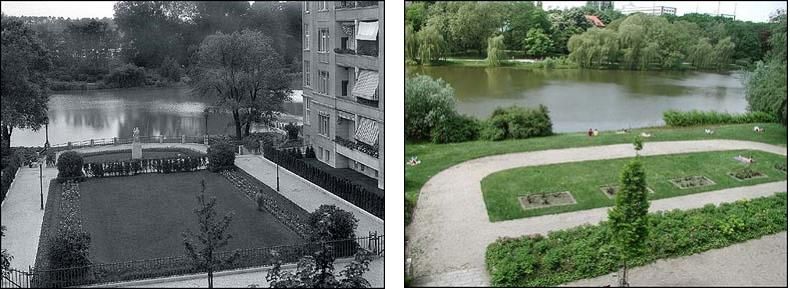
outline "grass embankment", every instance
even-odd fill
[[[588,225],[550,233],[546,236],[540,235],[498,240],[487,247],[486,262],[493,286],[534,287],[554,286],[577,280],[601,276],[618,270],[621,264],[610,241],[611,235],[607,221],[598,225]],[[773,196],[725,204],[719,206],[709,205],[701,208],[684,211],[678,210],[649,214],[649,232],[646,244],[646,252],[639,257],[629,260],[629,267],[645,265],[660,259],[690,255],[734,244],[787,230],[787,193],[778,193]]]
[[[498,221],[566,212],[610,206],[614,206],[614,199],[608,198],[599,187],[606,185],[619,185],[620,171],[633,158],[622,158],[517,168],[495,173],[484,178],[481,185],[486,207],[491,221]],[[787,162],[787,157],[760,151],[736,150],[641,157],[647,176],[647,186],[656,192],[648,195],[649,199],[659,199],[735,187],[785,180],[788,176],[783,172],[775,169],[773,165]],[[569,191],[578,203],[574,204],[526,210],[522,208],[518,200],[519,196],[544,193],[564,192]],[[756,162],[749,167],[767,176],[740,181],[727,174],[748,166],[732,158],[739,155],[753,156]],[[685,189],[681,189],[672,184],[669,180],[688,176],[704,176],[713,181],[713,185]]]
[[[617,134],[606,130],[596,137],[588,137],[585,132],[559,134],[547,137],[492,142],[488,141],[480,141],[446,144],[419,143],[406,145],[405,150],[406,161],[415,155],[422,163],[416,166],[405,166],[405,197],[406,201],[405,216],[407,225],[411,220],[411,214],[421,188],[431,177],[445,169],[468,160],[486,156],[510,153],[542,150],[627,143],[631,143],[635,135],[645,132],[653,133],[653,137],[649,138],[646,142],[712,139],[728,139],[753,141],[785,146],[787,145],[787,128],[778,124],[761,123],[751,124],[670,128],[666,127],[634,129],[628,134]],[[756,133],[752,131],[753,125],[758,125],[766,129],[764,133]],[[712,128],[716,131],[714,135],[706,135],[703,128]]]

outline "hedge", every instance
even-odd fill
[[[330,174],[295,157],[292,152],[278,150],[269,146],[264,148],[264,157],[292,172],[325,189],[341,198],[374,215],[379,218],[384,219],[384,198],[381,196],[347,180]]]
[[[667,126],[680,126],[678,127],[701,125],[728,124],[759,123],[776,122],[775,118],[769,114],[762,112],[749,112],[741,114],[732,114],[724,112],[694,110],[686,111],[668,110],[663,113],[663,119]]]
[[[587,225],[560,231],[550,232],[548,236],[532,235],[516,238],[501,238],[487,247],[486,264],[493,286],[539,287],[554,286],[577,280],[601,276],[618,270],[621,264],[610,241],[611,232],[607,221],[597,225]],[[709,204],[704,207],[685,211],[675,210],[649,214],[649,231],[646,254],[628,261],[630,267],[641,266],[660,259],[691,255],[787,230],[787,192],[781,192],[772,196],[723,204],[719,206]]]
[[[495,109],[490,119],[486,121],[481,132],[481,138],[488,140],[495,141],[507,139],[520,139],[541,136],[547,136],[552,134],[552,124],[548,109],[545,105],[541,105],[537,108],[527,108],[515,106]]]
[[[142,173],[160,173],[183,172],[190,172],[205,169],[208,163],[208,157],[195,157],[187,156],[179,158],[147,159],[121,161],[103,162],[97,162],[84,164],[83,168],[86,174],[91,177],[122,176],[136,175]]]

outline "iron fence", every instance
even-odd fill
[[[2,288],[17,288],[66,287],[110,283],[200,273],[207,272],[196,268],[192,259],[187,256],[172,257],[103,264],[97,264],[81,267],[47,270],[33,270],[27,272],[11,269],[8,274],[3,276]],[[331,245],[335,258],[345,258],[354,256],[358,251],[363,250],[377,256],[383,256],[384,236],[372,232],[369,236],[321,243],[309,243],[262,248],[242,249],[217,253],[218,260],[226,260],[232,257],[232,261],[221,264],[214,268],[214,272],[274,265],[278,262],[287,263],[296,263],[304,256],[310,255],[316,252],[325,244]]]
[[[133,143],[133,138],[122,138],[114,137],[112,138],[106,138],[83,140],[51,145],[52,148],[59,148],[74,149],[88,147],[109,145],[128,144]],[[195,136],[177,135],[175,136],[140,136],[139,139],[141,143],[198,143],[203,144],[205,140],[205,136]]]

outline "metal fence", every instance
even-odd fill
[[[115,137],[111,138],[106,138],[83,140],[51,145],[52,148],[59,148],[74,149],[88,147],[101,146],[108,145],[129,144],[133,143],[133,138],[122,138]],[[141,143],[195,143],[204,144],[205,140],[205,136],[190,136],[182,135],[180,136],[140,136],[139,139]]]
[[[200,273],[207,271],[196,269],[193,260],[187,256],[172,257],[131,261],[127,262],[103,264],[94,264],[89,266],[50,270],[33,270],[26,272],[13,269],[3,276],[2,288],[19,288],[66,287],[108,283]],[[310,243],[262,248],[242,249],[217,253],[218,259],[223,260],[233,256],[232,261],[224,263],[216,267],[214,271],[221,271],[274,265],[278,261],[284,263],[296,263],[304,256],[310,255],[319,250],[320,246],[327,244],[332,246],[335,257],[340,258],[352,257],[359,251],[363,249],[374,255],[383,256],[384,251],[384,236],[372,232],[369,236],[323,243]]]

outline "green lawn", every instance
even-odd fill
[[[581,210],[615,205],[614,200],[607,197],[600,189],[601,185],[618,184],[622,167],[633,158],[589,161],[517,168],[499,172],[487,176],[481,183],[483,194],[490,220],[498,221]],[[774,168],[775,163],[787,163],[787,157],[759,151],[735,150],[731,151],[708,152],[642,157],[647,177],[647,185],[656,192],[648,195],[650,199],[658,199],[734,187],[744,186],[783,180],[787,178],[786,174]],[[576,200],[576,204],[524,210],[518,201],[519,196],[545,192],[549,193],[570,191]],[[736,155],[753,156],[756,161],[751,168],[768,176],[744,181],[738,181],[727,174],[746,165],[733,159]],[[700,176],[705,176],[717,184],[697,188],[679,189],[668,180],[688,176]]]
[[[731,139],[755,141],[784,146],[787,146],[787,128],[778,124],[756,124],[767,129],[763,134],[754,133],[752,129],[755,124],[740,124],[736,125],[672,128],[663,127],[657,128],[634,129],[630,134],[616,134],[604,130],[598,137],[592,138],[587,136],[586,132],[559,134],[553,136],[516,140],[510,140],[494,142],[488,141],[478,141],[448,144],[436,144],[428,143],[406,144],[405,153],[406,161],[412,157],[416,157],[423,162],[416,166],[405,166],[405,194],[406,204],[405,213],[406,223],[410,223],[412,210],[417,199],[420,189],[432,176],[445,169],[465,161],[486,156],[509,153],[553,149],[626,143],[631,143],[635,135],[643,131],[649,132],[654,135],[647,143],[651,141],[666,141],[712,139]],[[703,130],[708,127],[716,129],[716,135],[706,135]]]

